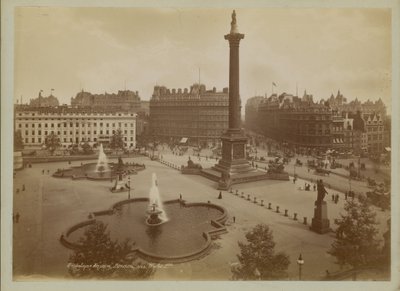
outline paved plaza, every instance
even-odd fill
[[[298,267],[296,260],[301,252],[305,261],[302,274],[303,280],[318,280],[324,278],[327,269],[332,273],[340,270],[334,262],[334,258],[326,253],[334,239],[334,232],[320,235],[308,230],[313,213],[313,206],[317,195],[315,191],[298,190],[306,182],[300,178],[294,185],[292,181],[263,181],[232,186],[235,193],[237,189],[240,195],[235,195],[223,190],[221,199],[217,199],[219,193],[216,189],[216,183],[200,176],[181,174],[178,170],[146,157],[125,158],[123,162],[145,163],[146,169],[131,177],[131,197],[148,197],[152,173],[156,173],[161,196],[163,200],[178,199],[180,193],[187,202],[211,202],[225,207],[228,211],[227,232],[215,240],[208,256],[186,263],[170,265],[157,269],[153,280],[227,280],[231,278],[230,266],[236,262],[239,249],[237,242],[245,240],[244,234],[259,223],[267,223],[273,231],[277,251],[285,251],[290,257],[291,263],[288,270],[289,280],[298,280]],[[109,208],[113,203],[128,198],[128,192],[112,193],[108,190],[113,185],[111,181],[91,181],[54,178],[50,175],[59,168],[65,168],[82,163],[73,161],[71,166],[66,161],[56,163],[36,164],[17,172],[14,182],[14,214],[20,213],[19,223],[14,223],[13,242],[13,268],[15,279],[24,280],[33,277],[41,277],[64,278],[68,276],[66,267],[68,258],[72,251],[64,247],[59,241],[60,234],[72,225],[86,219],[90,212]],[[339,216],[344,204],[344,194],[337,191],[328,189],[329,194],[337,192],[340,196],[338,204],[332,202],[329,195],[326,199],[328,204],[328,217],[333,228],[334,219]],[[166,151],[162,153],[163,159],[180,166],[187,163],[188,155],[178,156]],[[376,209],[380,235],[387,229],[386,222],[391,212]],[[216,160],[192,158],[196,162],[201,162],[204,167],[214,165]],[[298,215],[298,221],[292,220],[295,211]],[[308,225],[303,225],[303,217],[307,217]],[[284,209],[288,209],[288,217],[284,216]],[[280,213],[276,213],[276,206],[280,207]],[[269,202],[272,206],[272,211],[267,208]],[[21,191],[24,183],[26,191]],[[248,194],[252,200],[246,200]],[[264,199],[264,206],[259,205]],[[240,197],[243,191],[245,198]],[[233,223],[233,215],[237,219]],[[258,203],[254,203],[255,196]]]

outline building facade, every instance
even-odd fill
[[[257,121],[258,111],[259,106],[262,101],[264,100],[264,96],[256,96],[248,99],[245,106],[245,125],[246,129],[251,130],[256,132],[259,131],[258,128],[259,125]]]
[[[262,130],[262,134],[285,144],[298,152],[305,152],[315,148],[318,151],[323,151],[332,147],[332,113],[329,107],[323,104],[314,103],[312,96],[305,93],[302,98],[284,93],[278,96],[275,94],[265,99],[260,103],[258,113],[258,122]]]
[[[223,91],[217,92],[215,87],[211,90],[206,90],[205,85],[194,84],[188,89],[174,89],[170,90],[163,86],[155,86],[154,90],[150,103],[150,134],[165,142],[177,142],[183,138],[187,138],[189,143],[204,146],[219,143],[221,134],[228,129],[229,105],[228,88],[224,88]]]
[[[119,90],[117,94],[110,94],[106,92],[103,94],[94,94],[81,90],[76,96],[71,98],[71,106],[75,108],[86,108],[99,109],[110,110],[131,111],[136,112],[140,111],[141,107],[141,102],[140,97],[138,91],[134,92],[129,90]]]
[[[43,97],[42,94],[42,89],[39,93],[38,97],[30,100],[29,106],[32,107],[54,107],[59,106],[59,102],[57,98],[54,96],[52,94],[46,97]]]
[[[25,149],[39,149],[43,146],[46,137],[52,133],[58,136],[63,148],[67,148],[73,144],[87,142],[92,145],[99,143],[108,144],[111,137],[119,128],[122,132],[125,149],[133,149],[136,145],[136,114],[132,112],[119,112],[88,110],[65,107],[49,108],[16,107],[15,112],[15,130],[20,130],[22,135]]]
[[[384,125],[382,115],[374,113],[369,115],[365,116],[365,128],[367,136],[367,143],[368,153],[375,154],[383,153],[384,149],[385,140],[384,133]]]

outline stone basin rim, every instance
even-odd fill
[[[210,223],[215,229],[203,232],[201,236],[205,239],[205,243],[198,250],[185,254],[177,256],[165,256],[145,251],[138,247],[134,247],[126,256],[135,255],[149,262],[162,263],[181,263],[191,261],[203,257],[211,247],[212,239],[222,234],[227,233],[227,230],[224,224],[227,219],[227,212],[225,208],[219,205],[205,202],[196,202],[188,203],[184,200],[180,199],[174,199],[163,202],[165,204],[180,203],[185,207],[205,206],[215,208],[222,212],[219,217],[210,221]],[[89,219],[73,225],[61,234],[59,241],[67,248],[74,250],[81,248],[83,246],[68,240],[68,236],[73,232],[80,228],[93,224],[97,221],[95,217],[98,216],[111,215],[121,206],[129,203],[149,201],[149,198],[143,197],[135,198],[122,200],[115,203],[108,209],[93,212],[89,214]]]

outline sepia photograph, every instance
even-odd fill
[[[60,1],[4,1],[2,12],[2,143],[2,240],[2,289],[7,290],[35,290],[39,285],[49,290],[67,287],[66,283],[93,290],[120,283],[129,288],[150,288],[197,289],[246,288],[280,290],[298,290],[312,283],[314,289],[373,290],[399,290],[398,222],[399,79],[399,1],[367,1],[365,7],[332,0],[331,6],[323,6],[323,1],[297,2],[244,1],[203,4],[199,1],[155,2],[131,1],[74,1],[70,4]],[[219,287],[204,287],[214,281]]]

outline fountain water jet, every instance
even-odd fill
[[[110,170],[108,163],[108,160],[104,152],[103,146],[100,142],[99,155],[97,163],[95,172],[109,172]]]
[[[168,218],[165,211],[164,211],[158,188],[156,175],[154,172],[152,175],[152,183],[151,188],[149,194],[149,204],[147,212],[149,215],[147,219],[146,218],[146,223],[149,225],[158,225],[168,221]]]

